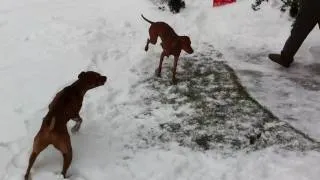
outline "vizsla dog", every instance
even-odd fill
[[[25,180],[28,180],[31,168],[33,164],[40,152],[44,150],[48,145],[52,145],[62,153],[64,159],[62,173],[63,177],[66,178],[66,173],[71,163],[72,159],[72,148],[69,134],[67,128],[67,122],[71,119],[75,121],[76,123],[72,129],[73,133],[78,131],[82,122],[82,118],[80,117],[79,112],[81,108],[84,96],[87,91],[94,88],[104,85],[108,77],[103,76],[98,73],[91,71],[86,72],[82,72],[78,75],[78,79],[72,85],[65,87],[62,91],[58,92],[52,101],[49,105],[49,110],[44,118],[40,129],[34,139],[33,148],[31,155],[30,155],[28,167],[25,176]]]
[[[192,54],[193,50],[191,46],[191,42],[189,37],[187,36],[178,36],[175,32],[167,23],[163,22],[153,22],[147,19],[142,15],[141,15],[143,19],[151,24],[150,28],[149,29],[149,37],[147,40],[147,42],[145,47],[145,51],[149,50],[148,49],[149,43],[151,43],[155,45],[157,42],[158,37],[160,37],[162,42],[161,43],[161,44],[163,51],[161,55],[160,60],[159,66],[156,71],[156,75],[160,77],[162,68],[163,59],[165,56],[168,57],[171,55],[175,56],[174,57],[174,63],[172,79],[173,84],[177,84],[176,75],[176,71],[178,60],[182,49],[183,50],[187,52],[187,53]]]

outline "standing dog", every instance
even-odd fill
[[[38,155],[49,145],[53,144],[52,145],[62,153],[64,159],[62,173],[63,177],[66,178],[66,173],[71,163],[72,159],[72,148],[69,134],[67,128],[67,122],[71,119],[75,121],[76,123],[72,129],[72,132],[77,132],[79,129],[82,122],[82,118],[80,117],[79,112],[81,108],[84,96],[87,91],[94,88],[104,85],[108,77],[103,76],[98,73],[91,71],[87,72],[81,72],[78,76],[78,80],[69,86],[65,87],[64,89],[57,93],[53,100],[49,105],[49,110],[44,118],[40,129],[34,139],[33,148],[31,155],[30,155],[28,167],[25,176],[25,180],[28,180],[31,168]]]
[[[157,43],[158,35],[161,39],[161,44],[163,51],[161,55],[160,60],[159,66],[156,71],[156,75],[160,77],[162,68],[163,59],[165,56],[168,57],[171,55],[175,56],[174,57],[174,63],[172,80],[173,84],[177,84],[176,75],[176,71],[178,60],[182,49],[183,50],[187,52],[187,53],[192,54],[193,50],[191,46],[191,42],[189,37],[187,36],[178,36],[174,31],[167,23],[163,22],[153,22],[147,19],[142,15],[141,15],[143,19],[151,24],[150,28],[149,29],[149,37],[147,40],[146,46],[145,47],[145,51],[149,50],[148,49],[149,43],[151,43],[155,45]]]

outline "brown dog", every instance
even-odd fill
[[[161,44],[163,51],[161,55],[160,60],[159,66],[156,71],[156,75],[160,77],[162,68],[163,59],[165,56],[168,57],[171,55],[175,56],[174,57],[174,63],[172,80],[173,84],[176,84],[177,82],[175,75],[176,75],[176,71],[178,60],[182,49],[183,50],[187,52],[187,53],[192,54],[193,50],[191,46],[191,42],[189,37],[187,36],[178,36],[174,31],[167,23],[163,22],[153,22],[147,19],[142,15],[141,15],[143,19],[151,24],[150,28],[149,29],[149,36],[150,36],[147,40],[146,46],[145,47],[145,51],[149,50],[148,49],[149,43],[155,44],[157,43],[158,35],[161,39]]]
[[[79,129],[82,122],[82,118],[80,117],[79,112],[81,108],[84,96],[87,91],[94,88],[104,85],[107,79],[106,76],[102,76],[98,73],[91,71],[86,72],[81,72],[78,76],[78,80],[69,86],[58,92],[53,100],[49,105],[49,110],[44,118],[40,129],[34,139],[33,148],[32,152],[30,156],[28,167],[25,176],[25,180],[28,180],[29,175],[31,168],[33,164],[40,152],[44,150],[48,145],[52,145],[62,153],[64,159],[62,173],[63,176],[66,177],[66,173],[71,163],[72,159],[72,148],[69,134],[67,128],[67,122],[71,119],[76,122],[75,126],[72,128],[72,132],[77,132]]]

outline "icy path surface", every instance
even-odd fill
[[[74,158],[69,173],[74,180],[129,179],[145,180],[154,179],[164,180],[191,179],[214,179],[237,180],[246,179],[299,180],[303,179],[317,180],[320,175],[320,152],[314,151],[301,152],[280,149],[273,146],[250,153],[239,151],[227,156],[216,150],[202,151],[180,146],[174,141],[160,145],[146,146],[145,141],[138,136],[158,127],[159,123],[171,118],[175,110],[164,105],[149,118],[142,118],[135,116],[148,110],[147,106],[140,103],[142,98],[154,92],[136,86],[147,78],[152,78],[161,50],[159,45],[150,47],[149,53],[142,51],[146,41],[149,24],[140,18],[141,13],[152,20],[163,20],[174,27],[178,34],[190,34],[194,48],[197,53],[210,52],[209,44],[223,54],[223,59],[235,70],[243,84],[260,103],[270,109],[279,119],[289,123],[297,129],[320,141],[320,103],[319,44],[320,36],[317,28],[312,32],[299,51],[291,69],[284,69],[268,61],[267,54],[281,49],[290,31],[290,23],[286,14],[281,14],[276,8],[275,0],[270,5],[266,5],[258,12],[251,12],[249,0],[242,0],[233,5],[213,9],[209,0],[204,1],[186,0],[187,9],[176,15],[161,11],[149,0],[120,1],[108,0],[76,0],[72,1],[58,0],[0,0],[0,56],[0,100],[0,179],[21,180],[26,168],[33,138],[39,127],[47,106],[51,99],[58,90],[73,81],[81,70],[94,70],[106,75],[109,81],[105,86],[87,93],[81,114],[85,121],[79,134],[72,136]],[[61,179],[58,174],[61,167],[61,156],[52,148],[48,148],[38,159],[32,172],[33,180],[54,179]],[[191,112],[189,107],[182,107],[181,111]],[[172,60],[167,60],[167,67],[172,67]]]

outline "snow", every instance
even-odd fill
[[[302,152],[279,149],[275,146],[248,153],[240,151],[228,156],[216,150],[197,151],[170,141],[164,145],[157,144],[150,146],[137,137],[170,118],[175,111],[169,106],[163,106],[148,118],[138,115],[148,112],[148,106],[141,104],[141,97],[152,96],[152,92],[138,85],[148,77],[152,78],[161,50],[159,44],[151,47],[147,54],[143,49],[146,41],[149,24],[140,18],[141,13],[151,20],[164,21],[173,26],[177,33],[190,35],[195,52],[206,52],[209,44],[223,54],[223,59],[235,70],[243,84],[257,101],[268,108],[278,117],[316,140],[320,142],[320,101],[319,46],[320,36],[318,27],[309,35],[297,54],[295,64],[289,69],[284,69],[266,59],[269,52],[279,52],[290,32],[291,21],[288,15],[279,12],[277,0],[262,5],[261,11],[253,12],[250,7],[251,1],[241,0],[234,4],[213,9],[211,0],[202,1],[186,0],[187,8],[179,14],[173,15],[167,11],[162,12],[149,0],[120,1],[106,0],[75,0],[71,1],[59,0],[1,0],[0,13],[0,83],[0,116],[0,178],[14,180],[23,178],[34,135],[38,130],[48,104],[57,91],[73,81],[82,70],[94,70],[108,76],[108,81],[105,86],[91,91],[86,95],[81,114],[84,120],[80,133],[72,136],[74,157],[69,173],[74,180],[115,179],[251,179],[300,179],[316,180],[320,175],[319,161],[320,152],[312,150]],[[52,148],[48,148],[37,160],[31,174],[33,179],[62,179],[58,174],[61,167],[61,155]],[[182,111],[193,111],[187,106],[178,110]],[[193,56],[182,53],[186,58]],[[172,61],[166,61],[170,66]]]

